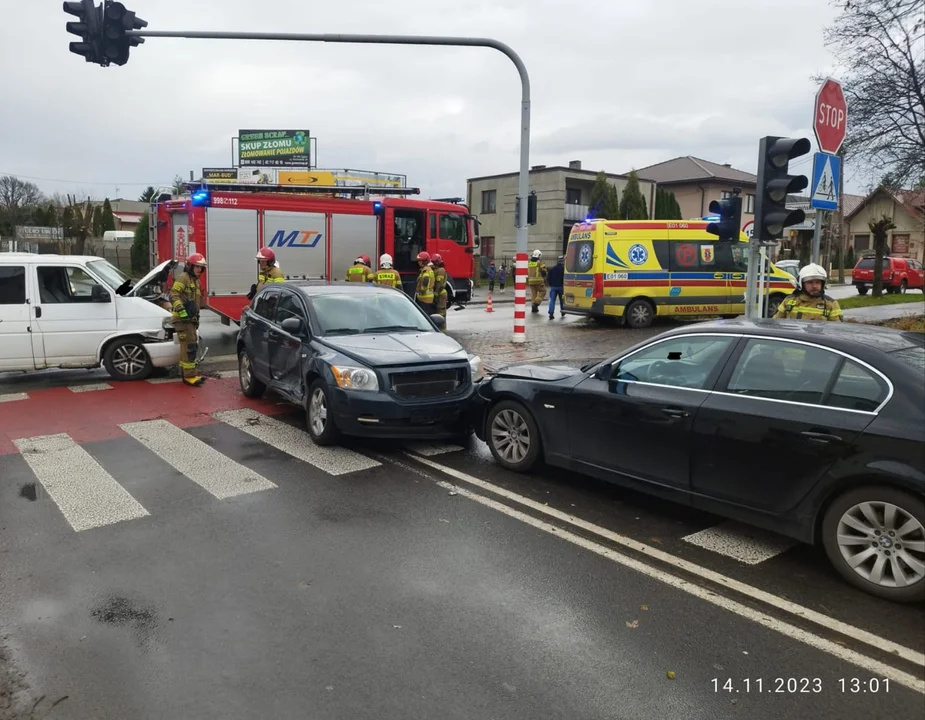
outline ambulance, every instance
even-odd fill
[[[744,314],[748,237],[742,232],[738,243],[721,242],[706,230],[707,220],[638,220],[616,221],[593,219],[574,225],[569,236],[565,259],[564,296],[565,313],[603,319],[620,319],[631,328],[647,328],[657,316],[684,318],[719,316],[735,317]],[[795,290],[796,284],[792,276],[769,263],[764,280],[767,314],[773,315],[781,301]]]

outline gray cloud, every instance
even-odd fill
[[[98,68],[68,52],[67,19],[58,2],[17,3],[18,26],[0,26],[0,171],[42,178],[39,186],[50,192],[91,186],[97,194],[136,196],[144,184],[169,183],[175,174],[230,162],[230,139],[240,127],[306,127],[318,138],[320,165],[404,173],[428,195],[465,195],[466,177],[516,170],[518,163],[520,84],[513,65],[499,53],[488,49],[399,47],[147,39],[125,67]],[[571,8],[551,0],[357,0],[336,4],[290,0],[197,0],[134,0],[127,3],[155,29],[186,29],[475,35],[500,38],[522,55],[531,75],[533,95],[532,164],[555,164],[581,158],[587,166],[621,172],[685,153],[753,170],[759,136],[776,133],[809,132],[814,91],[809,75],[827,70],[831,60],[821,46],[821,30],[832,14],[827,0],[745,0],[731,18],[727,2],[592,0]],[[48,47],[38,53],[28,37],[49,37]]]

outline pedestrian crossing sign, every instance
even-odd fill
[[[838,207],[838,191],[841,168],[841,158],[835,155],[824,153],[816,153],[814,157],[813,170],[813,178],[811,188],[811,207],[818,210],[835,211]]]

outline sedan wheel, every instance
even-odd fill
[[[306,416],[308,431],[316,445],[325,446],[332,445],[336,443],[340,434],[330,410],[330,405],[328,389],[323,380],[317,378],[310,388],[306,405]]]
[[[239,354],[239,381],[242,392],[246,397],[253,398],[258,398],[262,396],[266,389],[265,385],[254,376],[252,362],[246,350],[242,350]]]
[[[530,413],[519,403],[503,401],[490,410],[487,422],[488,430],[488,443],[492,454],[498,463],[507,469],[519,472],[528,471],[536,463],[540,448],[540,439],[537,427]]]
[[[830,559],[842,575],[851,583],[875,595],[900,602],[907,602],[925,599],[925,502],[902,491],[889,488],[862,488],[849,492],[834,502],[826,515],[823,526],[823,541]]]

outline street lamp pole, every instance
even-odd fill
[[[515,284],[515,301],[513,343],[526,343],[525,318],[528,241],[527,208],[529,188],[529,155],[531,99],[529,78],[526,67],[518,54],[506,44],[490,38],[484,38],[374,34],[315,34],[206,31],[172,31],[132,30],[125,32],[125,36],[201,39],[319,42],[354,44],[375,44],[480,47],[492,48],[506,55],[514,64],[520,76],[522,88],[520,153],[520,163],[517,201],[519,222],[516,229]]]

